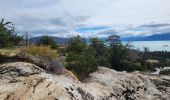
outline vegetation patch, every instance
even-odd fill
[[[51,72],[55,74],[62,74],[67,72],[65,68],[64,67],[63,63],[61,62],[58,54],[56,50],[52,50],[49,46],[40,45],[42,46],[30,45],[29,46],[22,50],[20,54],[17,56],[22,60],[27,61],[35,64],[39,66],[47,71]]]

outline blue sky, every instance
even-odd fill
[[[107,29],[111,28],[112,27],[104,26],[95,26],[91,27],[77,27],[75,30],[75,31],[81,33],[85,33],[83,34],[94,32]]]
[[[170,32],[170,0],[0,0],[0,18],[4,18],[8,21],[12,21],[15,25],[18,32],[27,32],[34,36],[38,36],[43,34],[47,34],[52,36],[65,37],[79,35],[86,37],[106,37],[110,35],[115,34],[122,36],[131,36],[159,34]]]

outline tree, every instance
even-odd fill
[[[14,46],[14,45],[18,45],[23,39],[23,37],[22,36],[18,36],[16,32],[15,34],[15,29],[13,25],[13,23],[9,22],[4,22],[4,19],[2,19],[0,23],[0,48],[6,48]]]
[[[58,48],[58,46],[54,40],[49,36],[48,35],[44,35],[40,37],[40,40],[38,44],[40,45],[44,45],[49,46],[54,49]]]
[[[113,35],[109,37],[108,40],[107,39],[110,49],[110,53],[109,51],[110,55],[109,59],[110,61],[111,67],[116,70],[120,70],[123,69],[122,66],[122,55],[123,57],[122,52],[122,44],[119,39],[120,37],[116,35]]]
[[[20,43],[24,46],[28,46],[32,44],[31,41],[32,36],[27,32],[22,32],[23,41]]]
[[[29,44],[30,40],[31,37],[28,32],[25,32],[24,35],[24,39],[25,41],[24,42],[27,47],[30,43]]]
[[[107,40],[109,45],[110,45],[111,48],[118,47],[116,46],[121,46],[122,44],[120,38],[121,37],[116,35],[112,35],[110,36],[109,36]]]
[[[119,36],[115,35],[113,35],[109,37],[108,40],[107,39],[110,48],[110,52],[108,53],[110,53],[110,57],[109,58],[112,68],[116,70],[124,70],[126,69],[124,65],[127,65],[124,63],[126,63],[125,59],[126,60],[128,56],[128,50],[130,46],[131,45],[127,44],[124,46],[121,41]]]
[[[104,41],[103,41],[98,38],[91,38],[90,41],[90,46],[94,48],[96,53],[95,52],[95,56],[97,60],[98,65],[101,66],[109,66],[108,58],[107,53],[107,48],[104,43]]]
[[[97,71],[97,65],[98,67],[97,62],[95,56],[95,52],[94,48],[93,48],[90,46],[86,45],[85,41],[79,36],[75,37],[74,37],[70,39],[67,52],[68,52],[68,54],[66,58],[67,64],[67,69],[71,70],[74,74],[78,75],[77,76],[80,80],[85,78],[90,73],[95,71],[96,69]]]
[[[85,40],[80,37],[81,36],[75,36],[77,37],[72,37],[69,42],[68,47],[68,52],[71,52],[82,53],[82,52],[86,45]]]

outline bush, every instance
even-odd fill
[[[55,74],[63,74],[67,72],[63,64],[63,62],[61,62],[57,52],[56,50],[53,50],[48,46],[41,45],[41,46],[30,45],[23,50],[21,52],[19,55],[19,58],[35,64],[46,70],[51,72]]]
[[[86,45],[82,38],[78,36],[79,37],[76,37],[72,38],[68,47],[68,54],[66,59],[67,63],[67,69],[71,70],[77,77],[81,80],[88,76],[88,74],[97,70],[98,64],[97,66],[97,61],[95,57],[95,49],[92,47]]]
[[[79,54],[72,52],[71,51],[68,55],[67,62],[68,60],[67,67],[70,70],[81,80],[88,76],[89,73],[96,71],[98,66],[97,63],[96,59],[94,55],[94,53],[92,49],[93,48],[87,48],[89,47],[85,48],[83,52],[81,53],[83,54]]]
[[[161,75],[170,75],[170,69],[165,69],[163,70],[162,70],[158,73]]]
[[[140,71],[144,70],[141,65],[140,63],[128,61],[124,61],[123,64],[123,68],[124,70],[129,72],[136,71]]]

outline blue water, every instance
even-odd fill
[[[131,41],[130,44],[134,46],[133,49],[139,50],[143,51],[144,46],[145,47],[149,48],[150,51],[160,51],[165,50],[163,51],[167,50],[165,51],[170,51],[170,41]],[[122,43],[126,43],[128,42],[124,42]]]
[[[162,68],[156,68],[156,71],[152,74],[159,74],[159,72],[166,69],[170,69],[170,67],[164,67]]]

